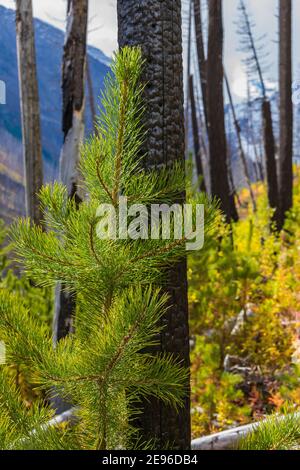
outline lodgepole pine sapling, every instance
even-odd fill
[[[53,339],[41,322],[31,316],[18,298],[13,298],[5,292],[0,292],[0,338],[6,343],[7,363],[21,364],[30,371],[36,383],[50,395],[54,391],[75,407],[76,423],[71,428],[44,426],[54,413],[44,402],[39,402],[27,411],[15,386],[9,379],[7,366],[1,366],[0,379],[0,448],[20,449],[131,449],[138,441],[137,430],[133,427],[137,404],[141,398],[153,396],[173,407],[181,407],[186,392],[184,385],[188,373],[174,356],[164,353],[154,355],[146,352],[155,343],[162,330],[161,318],[167,314],[167,297],[157,286],[165,282],[165,268],[185,255],[185,236],[178,240],[104,238],[97,236],[97,228],[101,219],[98,208],[102,204],[108,204],[118,212],[122,195],[127,198],[128,211],[136,204],[150,205],[170,202],[186,188],[184,170],[180,165],[147,172],[140,167],[140,150],[143,139],[142,117],[143,113],[141,75],[143,64],[140,48],[125,48],[117,54],[112,65],[112,73],[107,77],[102,99],[103,106],[96,133],[82,146],[81,159],[82,188],[87,196],[80,206],[76,208],[76,201],[69,198],[67,188],[58,183],[44,187],[39,195],[47,227],[46,231],[26,220],[15,222],[12,232],[17,254],[30,278],[41,286],[53,286],[60,281],[70,293],[76,293],[77,302],[73,333],[63,339],[53,349]],[[206,211],[206,231],[211,227],[215,213],[211,206]],[[207,202],[203,193],[193,204]],[[140,447],[150,445],[141,441]]]

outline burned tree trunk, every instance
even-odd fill
[[[60,178],[67,187],[70,198],[78,193],[78,165],[80,154],[79,148],[84,136],[84,113],[85,107],[84,90],[86,63],[86,46],[87,28],[88,0],[68,0],[67,11],[67,30],[64,48],[62,75],[63,107],[62,122],[62,127],[64,135],[64,142],[60,159]]]
[[[249,61],[253,66],[257,73],[262,91],[262,115],[263,123],[264,145],[266,165],[268,192],[269,203],[270,207],[274,209],[274,213],[273,220],[278,228],[280,221],[280,213],[278,187],[277,170],[275,150],[275,140],[274,136],[271,104],[268,97],[257,47],[256,47],[252,30],[252,26],[247,11],[244,0],[240,0],[240,4],[239,8],[242,14],[243,24],[240,31],[245,37],[245,41],[248,45],[248,48],[250,52],[250,57]]]
[[[263,123],[264,141],[264,145],[266,161],[266,167],[268,191],[268,198],[270,207],[274,209],[274,214],[273,219],[278,227],[280,214],[279,205],[278,190],[277,169],[275,155],[275,141],[274,136],[272,119],[271,112],[271,105],[269,99],[264,99],[262,106]]]
[[[223,81],[223,41],[222,4],[221,0],[209,0],[209,31],[208,46],[207,69],[207,80],[208,84],[207,93],[208,119],[208,129],[210,156],[211,189],[212,195],[217,197],[221,203],[221,208],[226,216],[227,222],[234,220],[238,220],[238,216],[233,195],[230,190],[228,178],[227,158],[224,110]]]
[[[207,105],[207,64],[206,60],[204,43],[203,34],[202,20],[201,7],[201,0],[193,0],[194,6],[194,16],[196,39],[197,56],[198,62],[199,74],[201,83],[201,87],[203,103],[204,116],[205,120],[206,128],[208,128]]]
[[[252,100],[250,87],[249,80],[247,80],[247,103],[248,127],[248,134],[250,131],[250,137],[252,145],[254,149],[255,157],[255,162],[257,169],[258,176],[258,180],[264,181],[265,179],[264,173],[263,160],[262,156],[258,150],[257,148],[257,144],[255,140],[254,125],[253,119],[252,104]]]
[[[293,114],[292,91],[292,0],[279,0],[279,21],[280,37],[279,41],[280,53],[279,65],[280,89],[280,152],[279,156],[280,162],[279,194],[280,202],[280,219],[279,228],[281,229],[284,223],[286,212],[292,208],[293,200]]]
[[[37,195],[43,183],[42,155],[40,121],[40,115],[39,98],[36,65],[36,57],[32,5],[32,0],[16,0],[16,25],[17,47],[19,82],[21,106],[22,128],[23,150],[23,155],[25,178],[26,211],[27,215],[34,223],[39,224],[42,218],[42,214]]]
[[[70,198],[75,198],[77,204],[79,204],[82,198],[78,189],[78,166],[80,154],[80,145],[84,136],[84,115],[85,103],[84,94],[86,59],[86,46],[88,11],[88,0],[68,0],[67,9],[67,30],[64,48],[62,75],[63,107],[62,122],[62,127],[64,135],[64,141],[60,158],[60,179],[66,186],[68,190],[68,194]],[[55,342],[66,336],[72,329],[72,316],[75,310],[75,301],[74,296],[64,291],[63,286],[58,285],[56,291],[54,325],[53,324]]]
[[[145,60],[144,79],[146,85],[144,96],[146,108],[145,125],[147,131],[144,151],[146,156],[144,162],[144,167],[159,167],[177,161],[184,162],[184,124],[181,14],[181,0],[141,0],[137,2],[133,0],[118,0],[119,43],[120,47],[127,45],[141,45]],[[190,409],[189,380],[186,387],[185,407],[179,410],[172,409],[154,399],[141,404],[141,414],[137,419],[137,425],[141,431],[141,437],[144,442],[154,438],[157,449],[164,449],[168,443],[176,449],[188,449],[190,445]],[[167,316],[163,318],[164,329],[160,337],[159,350],[172,353],[189,368],[189,338],[187,294],[186,259],[176,265],[170,272],[166,273],[166,289],[169,293],[171,306]]]
[[[197,113],[195,98],[194,87],[193,75],[190,75],[189,82],[190,101],[191,105],[191,110],[192,124],[193,134],[194,152],[196,164],[197,174],[200,184],[200,190],[206,193],[206,188],[202,163],[200,142],[198,122]]]
[[[92,120],[93,126],[94,131],[95,129],[95,122],[97,113],[96,112],[96,107],[94,95],[93,86],[92,76],[89,62],[88,57],[86,57],[86,61],[87,81],[88,89],[89,103]]]
[[[189,91],[190,84],[189,80],[191,67],[192,37],[192,0],[189,0],[188,28],[187,51],[186,77],[186,83],[185,106],[185,122],[184,120],[185,128],[185,156],[188,161],[189,155],[189,131],[190,125],[189,127],[190,113],[190,89]]]

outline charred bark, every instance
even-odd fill
[[[80,155],[80,145],[84,136],[84,121],[85,99],[84,95],[85,83],[86,55],[87,22],[88,18],[88,0],[68,0],[67,9],[67,29],[64,47],[62,74],[63,107],[62,118],[62,128],[64,136],[64,141],[60,158],[60,180],[67,186],[69,198],[74,198],[78,205],[81,201],[83,196],[79,193],[78,184],[79,180],[78,167]],[[55,304],[55,312],[53,326],[54,343],[58,341],[72,331],[72,320],[75,309],[76,295],[65,291],[63,286],[57,286]]]
[[[89,103],[92,120],[93,126],[94,131],[95,129],[95,122],[97,113],[96,112],[96,108],[94,95],[93,86],[92,76],[88,59],[88,55],[86,58],[87,59],[86,63],[87,79],[88,91]]]
[[[189,136],[190,104],[190,92],[189,88],[190,84],[189,81],[191,66],[191,58],[192,36],[192,0],[188,0],[190,1],[189,5],[188,26],[188,32],[187,53],[186,76],[186,84],[185,107],[185,123],[184,121],[185,127],[185,156],[188,161],[189,155]]]
[[[274,213],[273,220],[276,224],[278,226],[280,222],[280,217],[279,202],[278,191],[277,168],[275,156],[275,141],[274,136],[272,119],[271,112],[271,105],[268,99],[263,101],[262,108],[263,121],[264,139],[264,145],[266,161],[267,184],[268,186],[268,198],[270,207],[274,209]]]
[[[283,228],[286,213],[292,208],[293,202],[293,113],[292,90],[292,0],[279,0],[279,18],[280,40],[279,39],[280,55],[279,59],[280,65],[279,73],[280,79],[280,151],[279,155],[280,167],[279,187],[280,209],[280,219],[279,228]]]
[[[191,113],[192,123],[193,135],[194,151],[197,173],[199,179],[200,187],[200,191],[206,192],[206,187],[205,182],[202,162],[201,155],[201,150],[199,132],[197,112],[194,90],[194,84],[193,77],[194,76],[190,75],[189,82],[190,101],[191,107]]]
[[[120,47],[127,45],[141,45],[145,60],[144,79],[146,85],[144,95],[146,108],[145,125],[147,132],[143,152],[146,156],[143,163],[145,168],[158,168],[176,161],[184,162],[185,147],[184,142],[183,74],[182,59],[181,0],[141,0],[137,2],[133,0],[118,0],[119,43]],[[154,399],[141,403],[141,414],[137,419],[136,425],[140,428],[142,440],[155,439],[156,449],[163,449],[170,444],[176,449],[188,449],[190,445],[190,407],[189,384],[187,380],[184,408],[177,410],[166,406]],[[173,353],[185,366],[189,368],[189,341],[186,260],[182,260],[166,274],[166,290],[169,294],[171,308],[163,319],[164,327],[157,350]]]
[[[223,35],[222,4],[221,0],[209,0],[209,29],[208,46],[207,69],[207,80],[208,84],[207,93],[208,117],[208,129],[210,156],[211,189],[212,195],[217,197],[220,201],[222,209],[226,217],[227,222],[239,220],[235,204],[234,197],[231,192],[228,179],[227,156],[224,111],[223,80]]]
[[[273,129],[273,125],[271,105],[267,95],[267,91],[257,47],[256,47],[252,31],[252,27],[246,8],[244,1],[240,0],[240,10],[244,19],[245,32],[244,33],[249,44],[249,49],[252,55],[251,59],[256,70],[259,79],[262,92],[262,115],[263,123],[264,145],[266,165],[269,204],[274,210],[273,220],[278,228],[280,224],[280,214],[277,171],[275,145],[275,139]]]
[[[75,187],[77,194],[78,178],[78,164],[80,155],[79,148],[84,136],[84,111],[85,107],[84,90],[86,66],[86,49],[88,6],[88,0],[68,0],[67,11],[67,29],[64,47],[62,74],[63,107],[62,118],[62,128],[64,135],[64,142],[60,159],[60,178],[67,187],[70,197],[74,192]]]
[[[207,103],[207,63],[206,59],[204,43],[203,34],[202,15],[201,10],[201,0],[193,0],[194,6],[194,16],[196,39],[197,56],[198,62],[199,74],[201,83],[201,87],[203,103],[204,116],[205,120],[206,128],[208,128]]]

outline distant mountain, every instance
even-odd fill
[[[14,193],[22,191],[22,166],[21,127],[16,47],[15,16],[15,11],[0,6],[0,42],[1,46],[0,59],[0,79],[6,83],[6,105],[0,105],[0,216],[10,220],[12,215],[23,213],[23,198]],[[57,174],[60,150],[62,142],[61,119],[62,106],[61,91],[61,67],[64,39],[64,33],[58,29],[42,21],[34,19],[37,61],[37,68],[40,99],[42,140],[45,180],[52,180]],[[94,98],[98,99],[110,61],[101,51],[93,47],[88,47],[89,63],[93,84]],[[86,99],[86,134],[90,133],[92,129],[92,118],[88,99]]]

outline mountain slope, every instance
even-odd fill
[[[7,96],[6,105],[0,105],[0,173],[1,177],[0,218],[4,214],[10,218],[9,214],[5,214],[6,209],[11,212],[10,201],[5,202],[3,193],[10,192],[9,184],[15,191],[17,183],[21,190],[20,179],[22,175],[22,166],[21,128],[16,45],[15,22],[15,11],[0,6],[0,42],[1,46],[0,61],[0,79],[6,83]],[[42,140],[45,180],[50,181],[57,175],[60,150],[63,136],[61,129],[61,66],[64,38],[64,33],[50,25],[39,20],[35,19],[35,33],[37,60],[37,69],[40,99]],[[104,78],[108,71],[109,59],[101,51],[89,46],[89,63],[93,84],[94,98],[98,98],[102,87]],[[86,131],[88,135],[92,128],[91,112],[89,108],[89,100],[86,99]],[[23,207],[16,207],[13,212],[22,213]],[[18,175],[17,180],[12,179],[13,174]]]

